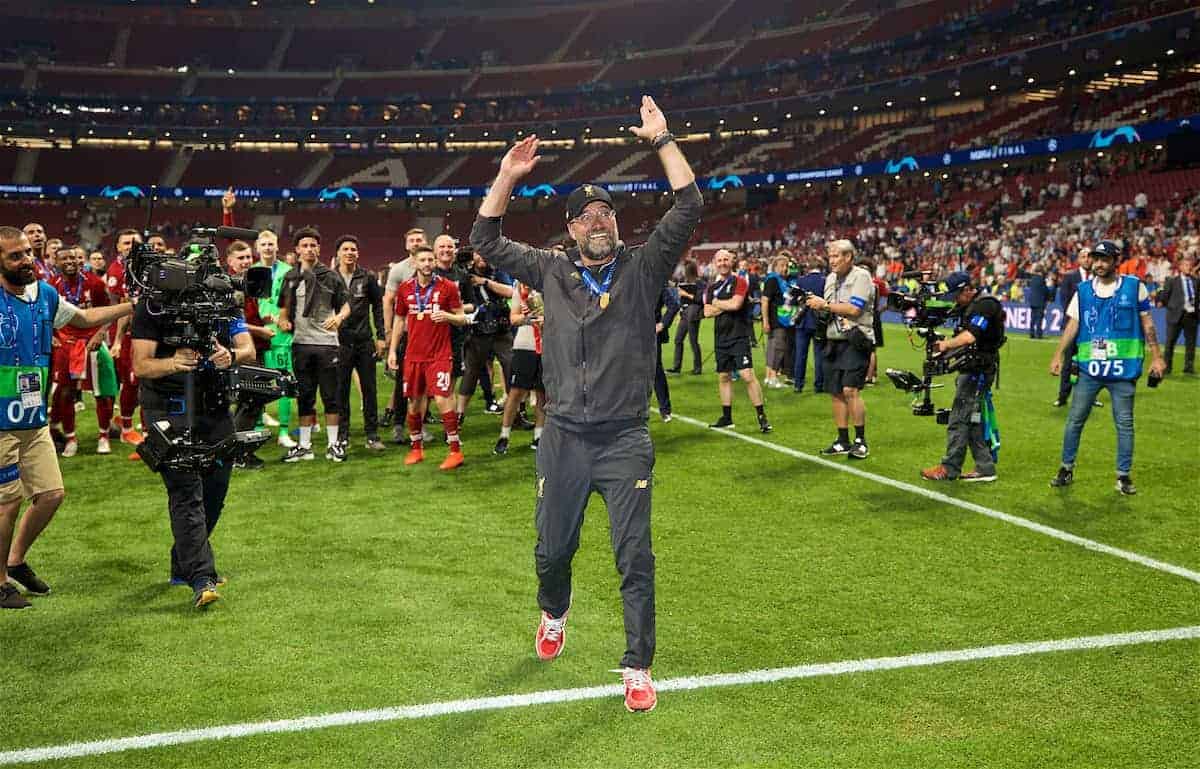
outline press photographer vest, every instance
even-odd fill
[[[48,283],[40,280],[37,284],[37,300],[28,302],[2,288],[3,305],[0,309],[0,430],[20,430],[44,427],[47,423],[47,406],[50,383],[49,378],[54,320],[58,310],[59,295]]]
[[[1077,339],[1078,351],[1075,357],[1081,373],[1102,381],[1132,380],[1139,378],[1142,370],[1145,343],[1138,308],[1140,282],[1135,275],[1120,276],[1120,283],[1112,297],[1101,298],[1096,295],[1092,281],[1080,283],[1077,292],[1079,330]]]

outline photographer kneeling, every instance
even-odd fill
[[[189,373],[195,375],[193,438],[212,445],[232,435],[234,430],[223,386],[217,380],[217,370],[255,361],[254,344],[242,318],[238,317],[218,332],[214,352],[204,361],[194,349],[172,347],[163,341],[178,329],[167,314],[152,314],[149,301],[138,302],[133,319],[133,369],[141,383],[139,400],[148,425],[165,419],[177,433],[186,428],[190,417],[186,412],[185,386]],[[230,479],[231,463],[220,463],[208,473],[184,472],[164,467],[160,470],[167,492],[174,545],[171,552],[171,584],[186,584],[193,588],[193,605],[198,609],[218,599],[218,577],[209,538],[222,510]]]
[[[936,350],[940,355],[975,344],[975,351],[958,370],[955,396],[948,420],[946,453],[939,464],[921,471],[922,478],[935,481],[961,480],[968,482],[988,482],[996,480],[995,459],[985,428],[985,406],[990,407],[990,389],[997,373],[999,361],[998,353],[1005,340],[1005,312],[1000,302],[993,296],[982,296],[966,272],[954,272],[943,280],[947,291],[940,297],[948,300],[953,297],[960,320],[954,337],[936,341]],[[968,446],[974,459],[976,469],[963,473],[962,467]]]

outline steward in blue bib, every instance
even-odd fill
[[[59,295],[46,281],[37,281],[37,298],[31,301],[0,288],[4,302],[0,307],[0,430],[23,430],[47,426],[47,406],[50,381],[49,374],[54,324],[59,305]]]
[[[1139,297],[1140,282],[1136,276],[1123,275],[1115,292],[1111,297],[1101,298],[1096,294],[1094,280],[1080,284],[1077,292],[1079,331],[1077,339],[1078,351],[1075,357],[1081,373],[1102,381],[1137,380],[1142,372],[1145,343],[1140,314]]]

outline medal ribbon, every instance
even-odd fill
[[[585,267],[580,266],[580,276],[591,294],[596,298],[608,293],[614,278],[617,260],[615,259],[601,271],[602,278],[600,282],[595,279]]]
[[[419,314],[424,313],[426,308],[430,306],[433,291],[437,281],[437,276],[434,276],[423,295],[419,283],[415,284],[414,291],[417,304],[417,309]]]

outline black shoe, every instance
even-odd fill
[[[427,410],[425,414],[423,419],[423,423],[428,425],[440,423],[440,418],[432,414],[432,412]]]
[[[493,402],[486,405],[484,409],[484,413],[494,415],[499,415],[503,414],[503,407],[496,403]]]
[[[1128,475],[1118,475],[1116,481],[1116,490],[1123,495],[1135,495],[1137,492],[1136,488],[1131,479]]]
[[[1069,486],[1073,481],[1073,469],[1061,466],[1056,475],[1050,482],[1050,486],[1057,488]]]
[[[533,430],[535,426],[533,422],[531,422],[523,415],[519,415],[513,426],[514,428],[527,431]]]
[[[120,426],[116,426],[110,425],[107,431],[108,438],[111,440],[120,440],[122,429]]]
[[[855,459],[866,459],[869,455],[869,450],[866,442],[861,439],[856,439],[849,451],[849,457]]]
[[[667,410],[660,410],[660,415],[661,419],[664,423],[668,423],[672,421],[672,415],[671,411]]]
[[[25,597],[21,595],[20,591],[10,583],[0,583],[0,609],[21,609],[30,607],[32,605]]]
[[[393,409],[386,407],[379,421],[380,426],[385,427],[393,426],[395,414]]]
[[[341,463],[346,461],[347,457],[346,449],[345,445],[340,442],[336,442],[327,446],[327,451],[325,456],[327,460],[337,463]]]
[[[1195,374],[1196,372],[1194,368],[1189,367],[1183,369],[1183,373],[1186,374]],[[1169,374],[1169,369],[1168,372]]]
[[[681,368],[669,368],[663,370],[667,374],[681,374]]]
[[[530,445],[530,449],[536,451],[539,445],[540,439],[536,438],[531,441]]]
[[[773,428],[763,413],[758,416],[758,423],[760,431],[765,434],[771,433]]]
[[[193,606],[197,609],[202,609],[220,598],[215,582],[211,580],[206,580],[194,587],[193,594]]]
[[[1067,404],[1067,400],[1061,397],[1055,399],[1052,404],[1055,408],[1060,408]]]
[[[820,451],[820,454],[826,456],[837,456],[849,454],[851,450],[851,448],[837,440],[835,440],[830,446]]]
[[[493,449],[493,454],[499,455],[503,455],[507,454],[509,442],[509,439],[501,436],[497,441]]]
[[[702,374],[702,369],[698,368],[694,368],[696,369],[691,370],[690,374],[693,375],[698,375]]]
[[[238,469],[251,470],[258,470],[264,468],[265,462],[252,453],[234,462],[234,467]]]
[[[26,562],[16,566],[8,566],[8,574],[9,582],[22,589],[29,594],[40,596],[48,595],[51,591],[50,586],[36,575]]]
[[[315,455],[311,446],[307,447],[302,447],[298,445],[291,449],[283,456],[282,461],[286,463],[294,463],[302,461],[310,461],[315,459]]]
[[[709,425],[710,428],[717,429],[731,429],[735,426],[733,420],[722,415],[715,423]]]

